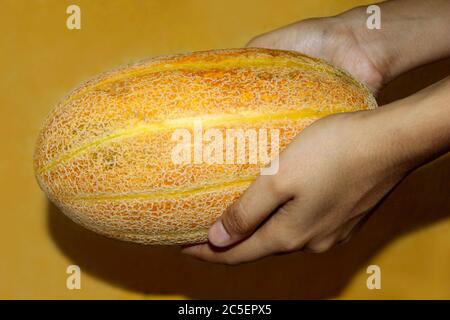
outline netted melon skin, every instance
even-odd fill
[[[89,229],[109,237],[146,244],[186,244],[206,241],[208,228],[223,212],[252,182],[266,163],[248,164],[174,164],[171,157],[175,142],[171,141],[172,132],[179,128],[186,128],[192,132],[192,121],[200,119],[205,128],[216,128],[225,134],[225,129],[277,129],[280,133],[280,150],[284,149],[291,140],[308,125],[320,118],[335,113],[372,109],[376,107],[376,102],[369,90],[346,73],[320,60],[294,52],[251,48],[208,51],[154,58],[108,72],[89,81],[74,90],[53,109],[45,121],[37,142],[34,160],[34,168],[39,185],[49,198],[71,219]]]

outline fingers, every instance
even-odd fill
[[[208,237],[211,244],[218,247],[224,247],[238,242],[252,234],[257,227],[280,205],[289,200],[290,194],[284,190],[281,177],[273,178],[277,176],[259,176],[250,186],[239,199],[235,201],[213,225],[210,230]]]
[[[203,260],[218,263],[222,263],[232,265],[255,260],[280,252],[289,252],[301,249],[307,236],[300,238],[297,234],[296,230],[292,226],[290,217],[288,215],[289,207],[286,212],[280,212],[280,209],[254,233],[248,238],[230,247],[224,248],[217,248],[208,243],[197,245],[183,249],[182,252]]]
[[[201,244],[183,249],[182,252],[195,257],[199,259],[215,263],[220,263],[232,265],[260,259],[261,258],[272,254],[276,252],[276,250],[268,239],[263,239],[260,234],[257,232],[248,239],[232,247],[226,249],[214,247],[209,243]]]
[[[247,43],[246,47],[254,47],[276,49],[282,49],[289,50],[293,49],[293,44],[292,42],[295,35],[292,26],[287,26],[258,36],[252,39]]]
[[[348,242],[348,241],[354,234],[358,232],[371,216],[370,212],[366,212],[352,219],[352,223],[344,227],[344,230],[339,240],[339,243],[343,243]]]
[[[315,21],[318,19],[307,19],[302,21],[282,27],[278,29],[260,35],[255,37],[248,42],[246,46],[249,47],[254,47],[274,49],[289,50],[297,51],[314,56],[318,56],[323,52],[321,50],[325,32],[322,30],[327,29],[326,22],[319,23]]]
[[[275,40],[276,40],[272,35],[272,33],[268,33],[266,34],[260,35],[252,39],[247,43],[246,47],[269,48],[273,48],[275,44]]]
[[[292,152],[292,142],[279,156],[279,165],[278,172],[274,175],[261,175],[255,180],[239,199],[235,201],[213,225],[209,232],[208,238],[210,243],[218,247],[225,247],[238,242],[252,234],[261,223],[269,217],[273,211],[284,204],[294,196],[291,179],[291,168],[295,165],[296,161],[295,152]]]
[[[332,247],[337,244],[343,243],[349,241],[350,237],[353,232],[361,223],[363,217],[358,216],[351,219],[334,231],[324,236],[317,236],[310,240],[305,247],[305,250],[310,252],[317,253],[321,253],[327,251]]]
[[[184,249],[183,252],[200,259],[216,263],[220,263],[232,265],[257,260],[264,257],[278,253],[286,253],[300,250],[304,250],[316,253],[320,253],[328,250],[335,245],[347,240],[352,232],[364,221],[364,217],[359,216],[351,219],[340,227],[324,236],[321,232],[313,231],[313,228],[298,222],[294,222],[293,216],[301,214],[303,210],[300,201],[296,200],[291,200],[279,209],[259,228],[249,237],[234,245],[224,248],[215,247],[209,243],[192,246]]]

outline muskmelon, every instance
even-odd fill
[[[39,135],[35,152],[34,167],[39,185],[49,198],[71,219],[91,230],[110,237],[146,244],[185,244],[206,241],[208,228],[249,185],[268,163],[267,159],[254,161],[204,161],[202,154],[195,155],[195,149],[185,151],[192,162],[176,162],[173,157],[176,141],[173,134],[178,130],[192,134],[188,145],[206,141],[198,136],[194,125],[200,122],[203,130],[214,129],[215,140],[226,139],[228,131],[233,129],[259,133],[277,130],[279,149],[270,151],[271,157],[284,148],[303,129],[314,121],[327,115],[376,108],[376,102],[368,89],[345,72],[318,59],[294,52],[251,48],[208,51],[154,58],[105,73],[81,85],[64,98],[48,116]],[[250,154],[255,146],[247,143],[242,150]],[[226,154],[227,150],[219,150],[216,143],[215,154]],[[231,145],[223,143],[223,148]]]

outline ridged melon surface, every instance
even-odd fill
[[[226,128],[251,129],[278,129],[280,133],[280,146],[281,150],[303,129],[316,120],[330,114],[376,108],[376,103],[369,90],[346,73],[317,59],[293,52],[259,49],[235,49],[210,51],[154,58],[104,74],[80,86],[59,103],[46,120],[37,141],[34,164],[38,183],[51,200],[71,219],[92,230],[110,237],[147,244],[185,244],[205,241],[209,227],[238,196],[245,190],[258,174],[264,163],[250,164],[175,164],[171,157],[175,143],[172,139],[173,131],[179,128],[186,128],[192,132],[194,120],[201,120],[204,129],[215,128],[225,133]]]

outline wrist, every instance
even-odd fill
[[[391,63],[389,43],[382,33],[370,33],[366,26],[366,22],[367,16],[365,7],[358,7],[343,13],[336,16],[324,18],[322,24],[326,30],[322,36],[325,47],[322,49],[329,61],[345,69],[362,82],[369,86],[372,91],[376,92],[390,79],[391,71]]]
[[[443,58],[450,55],[450,39],[448,35],[450,31],[450,0],[435,0],[431,1],[415,0],[407,1],[389,1],[379,4],[381,16],[381,29],[368,29],[366,23],[368,16],[365,6],[352,9],[339,15],[340,21],[347,24],[352,31],[353,35],[363,51],[379,73],[381,85],[385,84],[402,73],[421,65]]]
[[[382,107],[375,110],[361,113],[360,125],[367,134],[369,140],[367,144],[373,146],[372,150],[380,161],[384,161],[387,167],[405,173],[450,151],[450,109],[448,103],[450,88],[450,78],[446,79],[411,96]]]
[[[400,59],[398,56],[400,51],[395,48],[395,42],[388,38],[384,32],[379,32],[382,30],[372,30],[367,28],[366,23],[368,16],[366,11],[366,7],[356,7],[337,16],[337,23],[346,26],[350,32],[350,34],[354,39],[370,64],[371,70],[369,70],[373,75],[373,82],[376,83],[378,88],[381,87],[392,79],[396,61]]]

